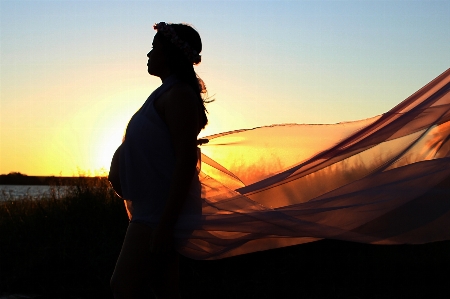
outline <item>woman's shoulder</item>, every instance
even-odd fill
[[[199,115],[199,101],[192,87],[185,83],[181,82],[177,82],[160,97],[160,104],[163,107],[161,115],[163,120],[167,124],[173,135],[180,136],[184,136],[186,131],[198,132],[198,122],[196,120]]]
[[[197,97],[194,91],[190,85],[184,82],[179,81],[173,84],[169,90],[164,94],[165,102],[170,105],[171,104],[177,104],[186,105],[187,103],[194,102],[192,103],[197,102]]]
[[[196,97],[195,91],[193,89],[188,83],[180,81],[174,83],[168,91],[168,95],[175,96]]]

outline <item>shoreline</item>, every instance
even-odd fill
[[[0,185],[32,185],[36,186],[45,185],[51,186],[54,185],[58,185],[71,186],[79,184],[81,182],[87,182],[85,183],[93,182],[99,179],[101,177],[84,177],[80,176],[76,177],[68,177],[46,176],[34,176],[11,174],[6,175],[0,175]]]

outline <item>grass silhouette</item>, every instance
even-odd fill
[[[215,261],[197,261],[182,257],[180,266],[182,283],[181,288],[183,298],[396,298],[445,298],[441,294],[450,294],[450,288],[447,283],[450,263],[450,241],[419,245],[380,246],[329,240],[323,240],[317,242],[244,255]],[[50,194],[37,199],[25,198],[18,200],[5,200],[0,205],[0,296],[15,293],[37,294],[41,298],[113,298],[109,288],[109,280],[119,253],[128,222],[122,201],[114,195],[105,176],[90,181],[80,176],[77,185],[66,187],[56,184],[52,188]]]

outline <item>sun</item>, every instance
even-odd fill
[[[97,143],[95,147],[96,151],[93,156],[93,169],[98,170],[105,170],[108,174],[112,157],[118,146],[120,146],[124,130],[123,124],[115,124],[111,123],[110,126],[105,126],[103,131],[97,139]]]

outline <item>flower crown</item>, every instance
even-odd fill
[[[190,62],[191,62],[195,65],[201,62],[201,57],[197,52],[196,50],[192,49],[188,43],[179,38],[175,31],[171,25],[164,22],[159,22],[161,23],[154,24],[153,27],[156,30],[161,33],[170,40],[170,42],[183,51],[186,56]]]

